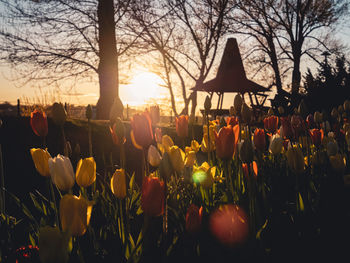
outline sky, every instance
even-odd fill
[[[27,85],[23,87],[18,87],[18,82],[11,80],[12,69],[0,64],[0,104],[6,101],[12,104],[16,103],[19,98],[22,102],[32,104],[39,103],[50,104],[54,101],[66,102],[72,104],[79,105],[96,104],[99,94],[99,89],[98,84],[88,83],[79,83],[78,87],[68,91],[63,89],[50,89],[36,85]],[[120,86],[119,92],[124,105],[128,104],[131,107],[137,107],[139,108],[146,107],[145,104],[157,104],[162,107],[165,115],[171,109],[168,100],[169,94],[167,89],[160,86],[162,83],[161,79],[154,74],[149,72],[145,69],[138,69],[134,74],[129,84]],[[344,42],[350,46],[350,27],[346,27],[339,31],[338,35]],[[224,95],[223,108],[229,109],[232,105],[235,94],[230,93]],[[207,93],[198,92],[198,101],[197,114],[202,107]],[[217,97],[215,94],[211,104],[216,107]],[[182,98],[176,96],[177,104],[182,102]],[[268,98],[273,98],[273,91]],[[266,105],[269,106],[269,101],[267,100]],[[306,70],[305,65],[303,70]]]

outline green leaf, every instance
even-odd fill
[[[134,172],[131,177],[130,180],[129,185],[129,189],[132,190],[133,190],[135,178],[135,172]]]
[[[30,232],[29,235],[30,242],[32,246],[36,246],[36,244],[35,240]]]
[[[300,193],[298,193],[298,197],[299,201],[298,199],[299,203],[299,207],[300,211],[304,211],[304,203]]]

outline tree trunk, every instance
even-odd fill
[[[99,46],[99,56],[100,60],[98,68],[98,72],[100,89],[100,96],[97,105],[97,110],[96,115],[97,119],[109,119],[109,114],[115,98],[118,96],[118,58],[116,46],[115,24],[114,15],[114,0],[99,0],[97,13],[98,17],[99,34],[99,38],[98,42]]]
[[[292,76],[292,96],[291,98],[292,106],[296,106],[300,83],[301,79],[300,66],[300,56],[295,56],[294,58],[294,62]]]

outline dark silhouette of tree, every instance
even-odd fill
[[[123,30],[130,1],[100,0],[59,0],[45,1],[0,0],[2,17],[2,26],[0,32],[0,48],[1,52],[0,59],[12,65],[25,84],[30,80],[46,80],[48,85],[68,79],[77,83],[96,74],[98,75],[100,90],[100,96],[97,106],[97,119],[108,119],[110,108],[114,100],[118,95],[119,72],[118,59],[128,50],[135,39]]]

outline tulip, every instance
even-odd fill
[[[48,127],[47,118],[45,113],[36,109],[31,113],[31,115],[30,124],[32,128],[32,129],[37,136],[41,136],[43,137],[47,135],[48,131]]]
[[[159,170],[161,177],[161,178],[165,178],[169,179],[173,173],[174,172],[169,155],[167,152],[165,152],[162,157],[162,159],[159,166]]]
[[[240,94],[237,94],[234,99],[234,105],[233,105],[236,112],[237,113],[241,112],[241,110],[243,102],[242,97],[241,98]]]
[[[276,134],[272,136],[270,140],[269,150],[273,155],[277,155],[277,154],[281,153],[283,145],[283,140],[280,135]]]
[[[211,100],[209,96],[206,96],[204,104],[204,108],[207,113],[208,113],[211,108],[212,104],[211,106]]]
[[[226,121],[228,127],[230,125],[233,127],[238,124],[239,124],[239,122],[238,117],[232,116],[230,117],[228,117]]]
[[[208,145],[208,132],[207,125],[203,125],[203,137],[201,145],[201,150],[204,152],[208,152],[208,150],[213,151],[215,150],[215,136],[216,126],[214,125],[209,125],[209,131],[210,145]]]
[[[220,242],[226,246],[230,247],[234,247],[243,243],[247,240],[249,232],[248,218],[244,210],[237,205],[227,204],[221,206],[210,215],[209,223],[209,227],[212,233]]]
[[[229,113],[230,116],[233,116],[235,112],[235,110],[233,106],[230,106]]]
[[[281,117],[281,127],[283,131],[283,134],[280,135],[283,137],[284,139],[284,137],[288,139],[292,139],[293,137],[293,132],[290,120],[288,117]]]
[[[39,228],[38,240],[39,242],[39,255],[41,263],[63,263],[68,262],[69,257],[68,254],[68,247],[70,236],[65,233],[61,233],[60,229],[57,227],[44,226],[44,227]]]
[[[156,125],[160,120],[160,110],[158,105],[154,105],[152,106],[151,106],[149,110],[150,114],[150,118],[151,118],[152,125]]]
[[[186,167],[192,167],[194,164],[196,160],[196,152],[194,151],[188,151],[190,152],[186,153],[185,164]]]
[[[274,134],[277,130],[278,128],[278,124],[279,120],[277,116],[272,116],[265,118],[263,122],[264,122],[264,126],[265,130],[269,132],[270,133]]]
[[[329,157],[330,162],[332,167],[336,172],[343,173],[345,171],[346,163],[346,159],[341,154],[337,153],[337,154],[330,156]]]
[[[336,141],[332,140],[327,143],[327,148],[326,146],[328,156],[332,156],[337,154],[338,152],[338,145]]]
[[[166,135],[163,135],[162,138],[162,145],[166,153],[167,152],[169,153],[171,147],[174,146],[174,143],[170,136]]]
[[[296,172],[298,173],[302,173],[304,170],[304,157],[302,152],[300,148],[295,146],[289,148],[286,153],[287,158],[287,162],[290,168]]]
[[[165,191],[165,187],[164,182],[160,181],[160,179],[156,177],[151,177],[145,176],[143,179],[142,189],[141,194],[141,206],[145,214],[149,216],[158,216],[162,215],[164,211]]]
[[[148,162],[154,167],[158,167],[160,165],[161,159],[160,152],[159,154],[158,150],[152,145],[151,144],[148,150]]]
[[[214,178],[216,169],[215,167],[210,168],[209,164],[206,162],[205,162],[199,167],[193,167],[193,175],[192,173],[193,181],[196,183],[201,185],[204,189],[208,189],[211,188],[214,182]]]
[[[31,148],[30,151],[36,170],[38,171],[40,175],[45,176],[50,176],[50,171],[48,162],[51,157],[50,153],[45,149],[35,148]]]
[[[235,141],[234,134],[233,130],[231,126],[226,126],[228,127],[222,127],[219,132],[218,135],[215,131],[216,149],[216,154],[218,158],[223,159],[231,159],[233,155],[235,148]]]
[[[70,194],[66,194],[61,198],[60,203],[60,218],[61,222],[62,230],[69,233],[73,236],[81,236],[85,233],[90,221],[91,214],[93,202],[88,201],[81,196],[79,197]]]
[[[310,128],[314,128],[315,124],[313,115],[311,114],[309,114],[306,119],[306,121],[309,129]]]
[[[303,120],[301,116],[297,115],[293,115],[291,118],[291,121],[290,121],[293,133],[295,138],[298,138],[301,133],[305,130],[305,125]]]
[[[242,162],[245,163],[251,163],[253,160],[254,155],[252,143],[248,138],[248,140],[244,140],[244,141],[240,143],[239,150],[239,156]]]
[[[256,128],[254,132],[254,136],[253,141],[256,148],[257,149],[262,152],[265,150],[266,142],[264,129],[260,129]]]
[[[196,153],[199,151],[200,147],[199,143],[195,140],[192,140],[191,143],[191,149]]]
[[[115,119],[112,128],[110,126],[110,131],[113,142],[115,145],[119,145],[124,144],[126,140],[125,135],[125,130],[124,125],[121,119],[119,117]]]
[[[91,119],[92,118],[92,114],[93,114],[92,108],[90,104],[88,104],[87,108],[86,106],[86,110],[85,114],[87,119]]]
[[[184,167],[184,154],[181,149],[177,146],[173,146],[170,148],[169,155],[173,169],[178,172],[179,172],[183,171]]]
[[[241,112],[242,118],[245,123],[249,124],[251,122],[252,116],[252,112],[250,108],[248,107],[246,103],[243,103],[242,105]]]
[[[153,135],[151,123],[151,120],[148,113],[145,112],[141,114],[135,114],[131,119],[130,123],[132,128],[131,135],[134,145],[137,148],[143,147],[144,148],[148,148],[150,144],[151,144],[153,139]]]
[[[51,112],[52,118],[55,124],[62,127],[65,122],[67,117],[67,113],[62,103],[56,103],[56,102],[52,105]]]
[[[318,111],[317,110],[314,114],[314,121],[317,123],[321,123],[322,121],[322,114]]]
[[[96,178],[96,163],[93,157],[88,157],[90,158],[80,159],[80,160],[77,165],[76,174],[76,181],[79,186],[83,187],[87,187],[91,185],[95,182]]]
[[[58,154],[57,157],[51,158],[48,161],[49,168],[51,176],[53,182],[60,190],[67,191],[72,188],[75,182],[75,176],[71,162],[69,158],[65,156]]]
[[[188,116],[186,115],[182,115],[178,117],[176,117],[176,132],[179,137],[184,138],[188,136]]]
[[[196,205],[192,204],[188,207],[186,215],[186,229],[189,233],[194,234],[196,233],[200,230],[201,226],[203,207],[198,208]]]
[[[124,199],[126,196],[126,177],[124,169],[117,169],[114,173],[111,179],[110,186],[111,184],[111,190],[114,195],[118,198],[120,199]]]
[[[274,111],[272,107],[270,107],[267,113],[268,116],[273,116],[274,115]]]
[[[323,137],[324,133],[323,135],[323,130],[317,129],[314,129],[310,130],[310,133],[311,139],[314,145],[318,147],[322,143]]]

